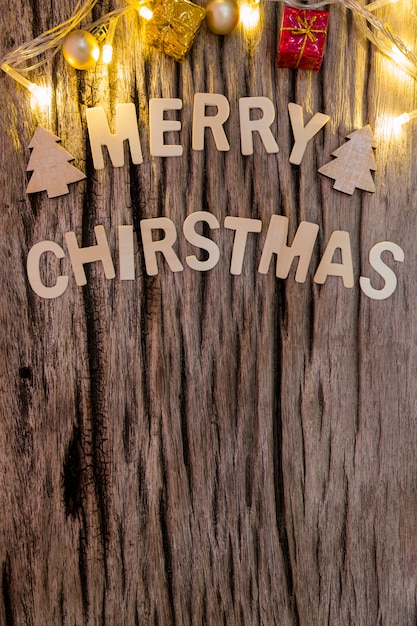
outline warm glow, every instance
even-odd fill
[[[417,118],[417,110],[412,111],[404,113],[396,117],[391,117],[386,120],[384,126],[384,130],[381,134],[383,138],[388,140],[392,138],[392,136],[396,137],[397,139],[400,138],[404,131],[403,126],[407,124],[412,120]]]
[[[251,29],[255,28],[258,24],[260,19],[260,14],[259,3],[251,4],[244,2],[240,6],[240,21],[245,29]]]
[[[46,106],[50,104],[52,97],[52,89],[49,87],[41,87],[31,82],[23,76],[8,64],[3,64],[0,68],[17,82],[27,89],[33,95],[36,100],[36,103],[42,106]]]
[[[100,55],[100,50],[99,45],[91,50],[91,55],[96,62],[97,62]]]
[[[113,54],[113,46],[109,44],[105,44],[102,49],[102,59],[105,64],[107,64],[111,63]]]
[[[393,45],[391,51],[391,57],[397,64],[402,65],[405,63],[406,59],[402,52],[400,50],[396,45]]]
[[[408,123],[412,120],[416,118],[417,118],[417,110],[414,110],[408,113],[404,113],[393,120],[393,127],[395,131],[399,132],[399,131],[403,125]]]
[[[29,84],[28,89],[32,94],[35,98],[38,104],[42,106],[47,106],[51,103],[52,95],[52,89],[49,87],[41,87],[33,83]]]
[[[374,0],[376,1],[372,2],[365,6],[368,11],[373,11],[385,6],[389,4],[394,4],[400,0]]]
[[[401,126],[407,123],[411,120],[410,114],[406,113],[403,113],[403,114],[395,118],[393,121],[394,126],[397,127]]]
[[[391,49],[386,53],[393,62],[394,60],[394,65],[391,65],[388,70],[389,74],[389,78],[391,85],[391,89],[393,86],[393,82],[397,82],[398,86],[402,82],[411,80],[409,75],[406,70],[413,71],[413,67],[409,60],[401,50],[400,48],[395,45],[392,45]]]
[[[152,10],[145,6],[143,6],[139,11],[140,16],[149,21],[152,18],[153,14]]]

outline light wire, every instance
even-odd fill
[[[407,47],[401,39],[392,33],[388,26],[375,16],[373,12],[364,7],[356,0],[325,0],[319,2],[303,3],[296,0],[285,0],[287,5],[299,9],[319,9],[330,4],[341,4],[353,12],[359,32],[369,40],[386,55],[398,62],[398,53],[404,61],[404,69],[417,80],[417,58]],[[41,66],[57,53],[65,36],[80,24],[91,12],[99,0],[85,0],[84,3],[78,0],[72,16],[67,20],[53,28],[46,31],[31,41],[24,43],[8,54],[0,62],[0,67],[10,67],[22,73],[28,72]],[[124,14],[133,8],[138,9],[146,4],[146,0],[125,0],[126,6],[115,10],[103,16],[89,26],[88,30],[98,28],[111,20]],[[39,61],[30,62],[40,55],[44,55]],[[374,10],[374,1],[369,6]],[[280,2],[284,0],[274,0]],[[379,2],[383,0],[375,0]]]

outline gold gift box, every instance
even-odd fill
[[[177,62],[183,62],[187,53],[191,47],[197,33],[205,16],[205,9],[187,0],[161,0],[153,10],[153,15],[147,24],[146,35],[146,43],[154,47],[175,59]]]

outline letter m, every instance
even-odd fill
[[[116,132],[111,134],[103,107],[88,108],[86,111],[87,122],[94,166],[95,169],[104,169],[104,164],[102,146],[106,146],[108,150],[110,158],[114,167],[122,167],[124,164],[124,141],[128,139],[133,164],[139,164],[143,162],[136,115],[135,105],[131,103],[116,105]]]

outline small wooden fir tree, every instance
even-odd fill
[[[33,149],[26,171],[33,171],[33,173],[26,190],[27,193],[34,193],[46,190],[49,198],[60,196],[69,193],[68,184],[79,181],[85,178],[85,174],[69,163],[68,161],[75,159],[70,153],[56,143],[60,138],[51,133],[42,127],[38,127],[33,136],[29,148]]]
[[[350,141],[342,145],[331,154],[337,158],[321,167],[318,172],[336,180],[332,188],[347,194],[352,195],[356,188],[370,192],[375,192],[375,185],[370,170],[376,170],[374,154],[373,155],[374,141],[371,125],[367,125],[362,128],[354,132],[347,136]]]

